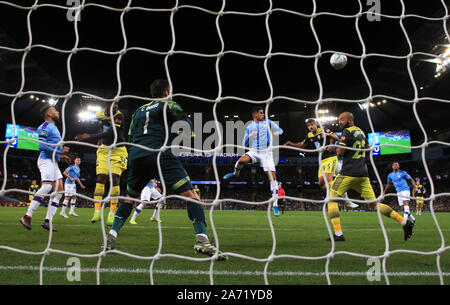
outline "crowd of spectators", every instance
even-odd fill
[[[321,210],[324,204],[320,202],[313,202],[304,200],[323,201],[325,193],[317,186],[317,166],[293,164],[288,162],[277,165],[277,180],[281,182],[287,196],[295,199],[280,199],[279,203],[284,204],[283,208],[288,211]],[[260,203],[271,199],[267,177],[258,165],[248,165],[241,173],[240,177],[234,181],[243,184],[237,184],[227,181],[221,181],[219,199],[221,199],[221,204],[219,208],[227,210],[267,210],[267,204]],[[6,177],[6,192],[0,199],[0,205],[27,203],[29,194],[10,190],[28,190],[33,179],[40,180],[35,158],[23,157],[21,158],[7,158],[7,169],[6,176],[0,175],[1,184]],[[220,179],[226,173],[232,171],[235,160],[231,158],[223,162],[219,159],[214,168],[210,159],[197,158],[190,160],[183,158],[181,160],[192,181],[215,181],[215,167]],[[450,192],[449,163],[436,160],[427,162],[429,174],[433,180],[434,194]],[[407,172],[414,178],[420,178],[422,183],[428,191],[425,195],[425,210],[429,209],[429,202],[427,198],[431,191],[431,184],[422,162],[401,161],[401,169]],[[86,189],[76,188],[79,194],[92,198],[95,185],[95,163],[81,162],[81,179]],[[216,184],[199,184],[202,199],[208,203],[215,199],[218,188]],[[450,196],[437,196],[433,203],[434,211],[450,211]],[[377,164],[377,170],[384,187],[387,175],[391,170],[391,162]],[[381,194],[380,185],[374,170],[369,166],[369,172],[376,197]],[[171,198],[166,200],[166,208],[186,208],[182,200]],[[93,201],[79,197],[77,201],[77,207],[93,207]],[[396,197],[390,196],[385,198],[384,202],[398,209]],[[121,180],[121,189],[126,191],[126,171]],[[349,198],[362,199],[357,193],[349,191]],[[367,204],[360,204],[360,209],[367,210]],[[64,170],[67,164],[60,164],[60,169]],[[411,205],[414,210],[416,201],[412,200]],[[387,193],[396,193],[392,187]],[[232,200],[245,201],[249,203],[236,202]],[[106,190],[110,189],[107,183]]]

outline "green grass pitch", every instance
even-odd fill
[[[271,215],[276,239],[275,258],[268,266],[268,284],[285,285],[327,285],[325,274],[326,259],[301,259],[276,256],[283,255],[304,256],[308,258],[325,256],[331,251],[331,243],[326,241],[328,234],[322,212],[287,212],[279,217]],[[47,208],[39,207],[33,218],[33,229],[28,231],[19,224],[19,218],[24,215],[26,208],[14,207],[0,207],[0,285],[39,284],[39,266],[43,256],[13,252],[3,247],[8,247],[35,252],[44,251],[48,243],[48,232],[40,227]],[[273,241],[267,211],[216,211],[212,214],[222,250],[263,260],[272,253]],[[103,240],[101,224],[91,224],[92,209],[78,208],[79,217],[61,218],[58,211],[54,219],[55,226],[60,231],[54,233],[50,247],[54,249],[87,255],[98,254]],[[376,256],[385,253],[385,241],[375,212],[341,212],[341,221],[346,241],[337,243],[335,250]],[[439,284],[436,255],[424,255],[405,253],[394,253],[386,261],[390,283],[395,285],[412,284],[422,285]],[[211,261],[192,261],[171,257],[162,257],[153,264],[153,280],[156,285],[209,285]],[[161,254],[172,254],[204,259],[210,258],[193,253],[194,232],[185,210],[162,210],[161,215],[162,243]],[[107,285],[150,284],[150,260],[126,257],[120,254],[106,254],[100,261],[100,283]],[[383,217],[388,236],[390,251],[401,249],[429,252],[439,249],[442,245],[442,240],[430,213],[423,213],[417,220],[413,238],[405,243],[403,239],[403,232],[399,224],[389,218]],[[154,210],[144,210],[137,218],[138,226],[126,223],[119,235],[116,249],[142,257],[150,257],[157,253],[159,245],[158,224],[148,221]],[[266,263],[239,257],[230,256],[228,261],[213,262],[213,283],[221,285],[264,285],[264,268]],[[50,285],[93,285],[97,283],[96,269],[99,258],[80,258],[81,275],[79,281],[69,281],[67,277],[68,259],[73,256],[51,252],[43,261],[43,283]],[[329,265],[331,283],[337,285],[381,285],[386,284],[383,274],[379,281],[369,281],[366,274],[373,265],[367,265],[367,258],[355,257],[344,253],[334,255]],[[450,239],[450,213],[436,213],[437,218],[442,230],[446,248]],[[441,254],[440,259],[445,284],[450,284],[450,249]],[[209,210],[206,210],[208,235],[213,238]]]

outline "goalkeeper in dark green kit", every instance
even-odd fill
[[[151,91],[152,98],[164,100],[152,101],[138,108],[133,115],[129,131],[129,143],[138,144],[153,149],[160,149],[163,145],[166,138],[164,115],[165,110],[169,132],[173,123],[180,120],[187,121],[192,128],[192,123],[177,102],[165,100],[170,94],[170,86],[167,80],[159,79],[152,82]],[[188,215],[193,224],[196,240],[194,247],[195,252],[211,256],[216,255],[216,247],[211,244],[206,233],[206,223],[204,211],[200,203],[200,199],[194,190],[189,177],[182,165],[168,148],[160,153],[159,161],[165,185],[174,193],[194,200],[199,202],[186,201]],[[138,198],[142,190],[151,178],[159,176],[158,167],[158,157],[159,151],[150,151],[134,146],[130,146],[128,154],[128,167],[127,192],[129,197]],[[134,201],[126,200],[119,205],[112,227],[107,236],[106,250],[114,249],[118,233],[134,208]],[[219,252],[217,260],[227,260],[226,256]],[[169,133],[167,146],[171,145],[173,138]]]

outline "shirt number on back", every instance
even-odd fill
[[[147,110],[146,114],[146,118],[143,130],[143,134],[147,134],[148,130],[149,118],[149,113]]]
[[[357,148],[360,149],[365,147],[365,140],[361,140],[363,141],[355,141],[353,145],[353,148]],[[365,157],[365,151],[356,151],[352,158],[354,159],[358,159],[362,157]]]

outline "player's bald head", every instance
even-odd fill
[[[342,115],[341,116],[345,117],[347,120],[354,120],[354,117],[352,113],[350,112],[344,112],[340,114]]]
[[[354,124],[354,117],[352,113],[350,112],[344,112],[339,115],[339,124],[342,129],[353,126]]]

